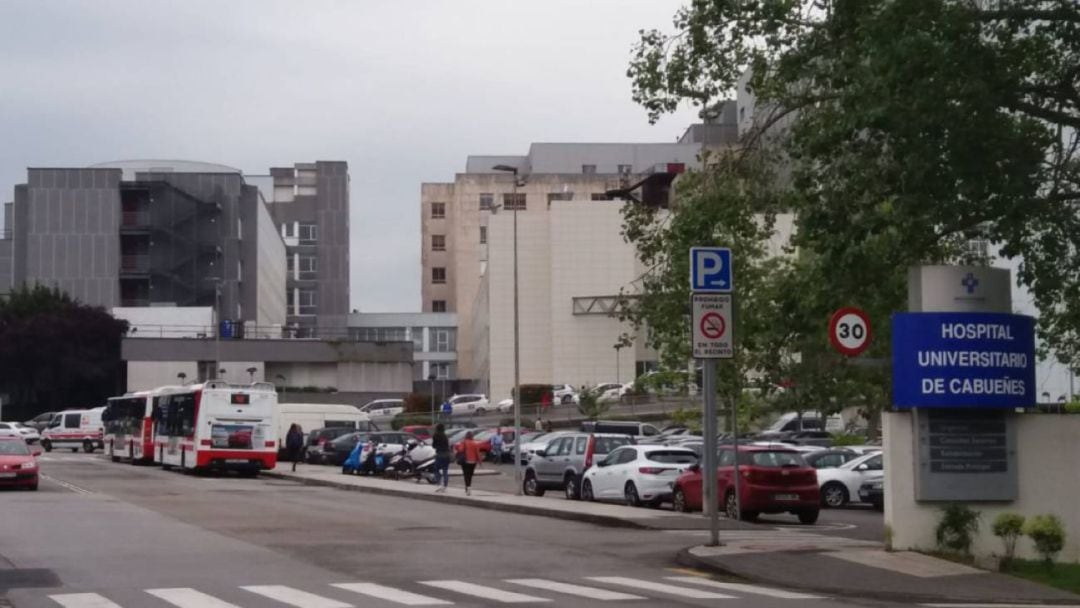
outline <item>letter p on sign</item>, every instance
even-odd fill
[[[732,276],[731,252],[729,248],[713,247],[693,247],[690,251],[690,267],[691,291],[698,293],[727,293],[733,291]]]

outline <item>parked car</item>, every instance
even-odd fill
[[[557,404],[568,405],[579,403],[579,395],[572,385],[566,384],[552,384],[553,396],[553,403]]]
[[[884,503],[884,479],[880,478],[864,482],[860,487],[858,494],[862,502],[870,503],[877,511],[883,511]]]
[[[595,433],[623,434],[635,437],[647,438],[659,435],[660,431],[654,425],[642,422],[626,421],[587,421],[582,423],[581,428],[582,432]]]
[[[23,438],[29,444],[37,444],[40,440],[40,433],[34,428],[19,422],[0,422],[0,435],[9,435]]]
[[[834,440],[831,433],[823,430],[804,430],[791,433],[784,439],[785,442],[803,446],[808,446],[831,447]]]
[[[818,480],[821,490],[821,499],[823,504],[828,507],[840,507],[850,502],[859,500],[859,489],[862,483],[883,475],[883,455],[879,453],[871,453],[858,457],[836,468],[818,470]]]
[[[433,430],[432,426],[426,425],[406,425],[401,428],[400,431],[412,434],[422,439],[426,440],[430,440]]]
[[[856,458],[860,455],[853,451],[842,448],[821,450],[803,455],[805,461],[815,469],[832,468],[838,467]]]
[[[394,431],[386,431],[384,432],[357,432],[344,435],[324,444],[323,449],[325,456],[325,464],[341,466],[358,443],[374,440],[377,444],[400,447],[410,440],[420,440],[420,438],[408,432]]]
[[[480,394],[453,395],[447,402],[450,408],[450,413],[455,416],[462,415],[482,415],[491,410],[491,405],[486,395]]]
[[[862,455],[881,452],[883,449],[881,445],[871,445],[844,446],[844,449],[850,450],[858,455]]]
[[[556,437],[572,434],[574,431],[559,431],[545,432],[541,431],[539,432],[524,433],[522,437],[521,458],[522,466],[527,465],[536,450],[542,449]]]
[[[359,407],[359,410],[367,414],[373,418],[391,418],[404,412],[404,400],[400,399],[379,399],[368,402],[364,405]]]
[[[696,454],[689,449],[650,445],[629,445],[615,449],[585,472],[581,487],[581,499],[589,501],[621,501],[630,506],[642,506],[659,507],[663,502],[671,500],[673,483],[675,479],[698,461]]]
[[[815,469],[806,464],[798,451],[790,448],[740,445],[738,449],[740,479],[739,492],[740,504],[736,505],[734,482],[735,448],[721,448],[717,472],[718,480],[718,500],[728,517],[752,520],[762,513],[776,513],[789,512],[798,516],[800,523],[811,524],[818,520],[820,509],[820,497]],[[700,466],[692,468],[675,480],[673,488],[673,503],[675,510],[685,512],[703,509],[703,472]]]
[[[80,447],[87,453],[91,453],[98,448],[104,449],[104,428],[102,418],[104,407],[82,410],[66,410],[55,414],[46,429],[41,433],[42,439],[42,446],[48,453],[54,447],[71,449],[72,452],[77,452]]]
[[[306,445],[306,462],[313,464],[326,464],[326,453],[324,450],[325,445],[341,436],[355,432],[355,429],[347,427],[331,427],[312,430],[309,434]]]
[[[620,383],[601,383],[589,390],[597,396],[597,401],[602,403],[615,402],[619,401],[624,393],[624,389],[625,385]]]
[[[39,433],[45,429],[51,421],[56,412],[51,411],[42,413],[23,423],[28,426],[32,427],[39,431]]]
[[[615,449],[634,442],[632,438],[624,434],[568,433],[554,436],[544,446],[535,450],[525,470],[523,485],[524,493],[531,496],[543,496],[548,489],[563,489],[566,499],[577,499],[581,496],[580,492],[582,476],[587,469],[592,466],[596,459],[602,458]]]
[[[832,432],[843,432],[845,425],[842,415],[836,414],[824,417],[818,412],[814,411],[802,412],[801,419],[798,412],[789,412],[782,415],[763,431],[770,432],[790,432],[802,430],[824,430]]]
[[[23,487],[33,491],[38,490],[39,478],[39,470],[36,456],[32,454],[27,444],[20,436],[9,435],[0,437],[0,486]]]
[[[514,402],[513,398],[508,398],[499,402],[496,406],[496,410],[501,413],[512,413],[514,406]]]
[[[642,444],[661,444],[666,445],[691,437],[701,438],[700,432],[696,432],[686,427],[670,426],[660,430],[658,434],[650,436],[639,441]]]

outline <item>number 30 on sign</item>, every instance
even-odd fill
[[[845,307],[835,312],[830,319],[829,330],[830,341],[835,349],[842,354],[851,357],[859,355],[869,347],[871,339],[871,324],[868,315],[860,309],[851,307]]]

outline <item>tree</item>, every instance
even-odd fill
[[[117,392],[122,363],[120,351],[121,341],[128,328],[126,321],[116,319],[102,309],[81,304],[58,290],[36,285],[16,289],[7,298],[0,301],[0,385],[10,393],[13,401],[27,415],[63,407],[96,405]]]
[[[856,303],[870,311],[880,330],[871,355],[888,352],[887,314],[904,308],[905,269],[915,264],[972,261],[967,242],[982,237],[1005,256],[1021,258],[1018,279],[1031,291],[1040,310],[1040,332],[1045,348],[1071,367],[1080,367],[1080,162],[1077,156],[1080,110],[1080,5],[1068,0],[792,0],[698,0],[676,13],[673,32],[643,31],[629,67],[634,97],[654,119],[688,101],[702,106],[734,92],[745,70],[760,113],[728,163],[763,163],[756,173],[777,176],[775,183],[723,180],[712,182],[718,187],[773,188],[776,199],[796,217],[794,272],[776,278],[773,291],[782,299],[768,313],[788,318],[790,348],[772,351],[769,367],[783,374],[786,367],[827,369],[825,376],[803,373],[804,377],[866,393],[866,370],[831,369],[829,360],[806,355],[821,347],[822,314],[839,303]],[[699,233],[708,234],[714,226],[699,226]]]

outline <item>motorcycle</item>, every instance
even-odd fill
[[[343,464],[342,473],[358,475],[375,475],[383,473],[390,461],[390,456],[378,448],[383,447],[371,443],[358,443]]]
[[[386,476],[397,480],[413,478],[418,482],[426,479],[430,483],[434,483],[434,469],[435,451],[432,447],[416,441],[411,441],[392,457],[384,472]]]

